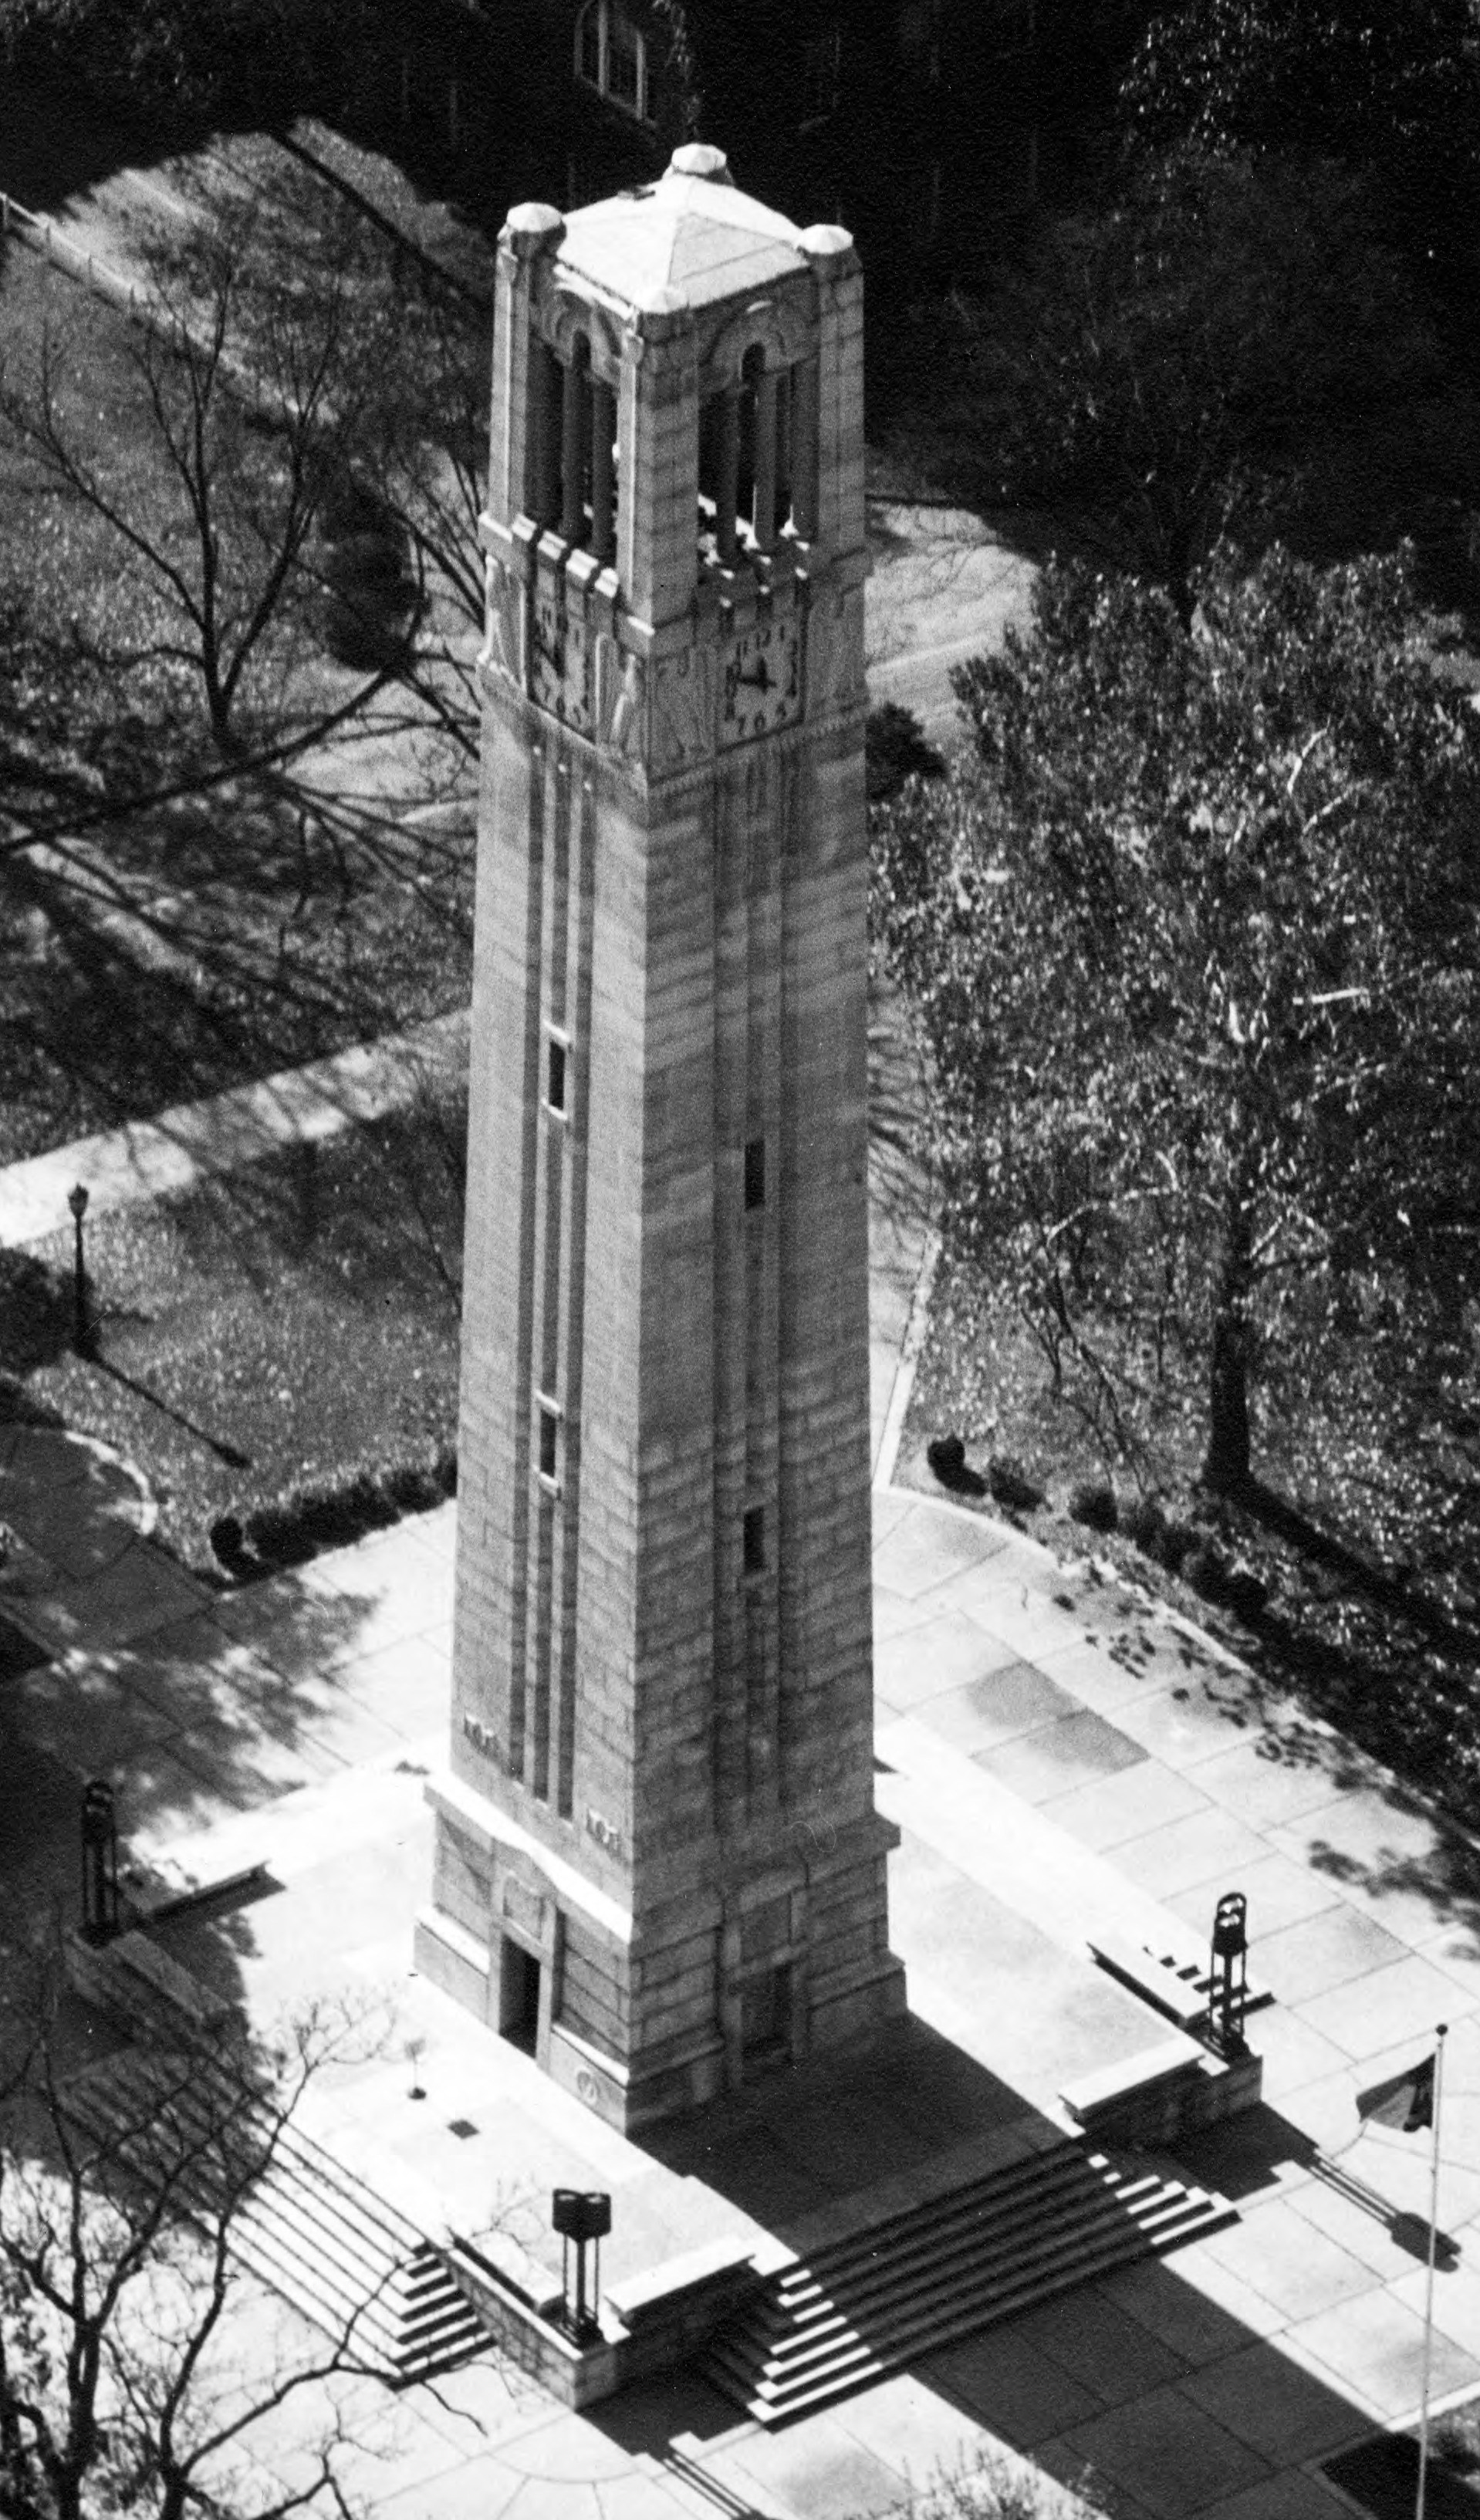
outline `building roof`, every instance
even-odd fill
[[[636,309],[655,313],[701,306],[793,275],[809,267],[797,228],[788,219],[736,188],[721,151],[695,144],[679,150],[666,172],[655,182],[569,213],[558,258],[563,268]]]

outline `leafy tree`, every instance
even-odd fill
[[[90,2520],[97,2511],[127,2510],[152,2520],[231,2514],[251,2424],[339,2376],[371,2372],[351,2319],[337,2337],[314,2335],[264,2367],[233,2351],[233,2314],[242,2286],[235,2246],[253,2186],[284,2147],[307,2084],[332,2058],[367,2052],[364,2024],[327,2010],[303,2018],[275,2056],[238,2047],[156,2046],[154,2090],[110,2111],[101,2132],[77,2110],[55,1979],[20,1973],[9,1981],[0,2109],[0,2506],[7,2520]],[[268,2504],[252,2497],[261,2520],[280,2520],[321,2498],[348,2520],[332,2454],[340,2431],[333,2416],[315,2445],[309,2416],[302,2478]]]
[[[1315,441],[1423,388],[1433,358],[1401,272],[1375,241],[1354,182],[1334,169],[1184,149],[1135,168],[1122,198],[1098,215],[1057,224],[1024,271],[1006,276],[993,297],[956,303],[957,423],[974,451],[981,491],[990,499],[1053,503],[1111,564],[1146,574],[1168,589],[1186,622],[1196,569],[1221,533],[1249,519],[1299,472]]]
[[[1207,1398],[1206,1484],[1235,1494],[1251,1477],[1251,1392],[1321,1313],[1402,1346],[1417,1313],[1452,1332],[1480,1284],[1480,1175],[1469,1110],[1480,1033],[1480,721],[1463,695],[1437,680],[1420,634],[1406,557],[1321,573],[1274,547],[1251,573],[1222,545],[1196,578],[1190,629],[1163,590],[1055,562],[1041,577],[1033,626],[956,677],[979,757],[944,787],[917,788],[877,812],[876,914],[886,958],[916,1006],[936,1077],[936,1148],[948,1248],[1009,1286],[1055,1355],[1099,1380],[1115,1417],[1118,1358],[1146,1359],[1169,1334],[1199,1360]]]
[[[1135,143],[1155,153],[1187,140],[1211,150],[1245,149],[1334,159],[1377,186],[1389,230],[1423,270],[1474,273],[1471,234],[1480,204],[1480,26],[1472,0],[1187,0],[1150,20],[1122,90],[1122,113]]]

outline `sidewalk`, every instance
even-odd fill
[[[1064,2475],[1090,2462],[1116,2487],[1120,2513],[1294,2520],[1339,2508],[1308,2462],[1417,2404],[1427,2148],[1357,2124],[1354,2092],[1424,2051],[1438,2019],[1452,2023],[1442,2220],[1460,2251],[1437,2284],[1436,2399],[1480,2388],[1480,2281],[1469,2262],[1480,2193],[1480,1866],[1374,1768],[1182,1624],[985,1517],[886,1486],[875,1500],[879,1802],[905,1833],[891,1871],[893,1932],[919,2020],[1025,2106],[1052,2113],[1065,2077],[1154,2037],[1154,2018],[1085,1963],[1085,1932],[1170,1916],[1205,1933],[1217,1893],[1237,1886],[1249,1896],[1253,1970],[1279,1998],[1250,2025],[1266,2063],[1266,2108],[1197,2146],[1187,2165],[1239,2202],[1241,2223],[1158,2263],[1078,2292],[772,2437],[733,2427],[733,2411],[679,2382],[583,2422],[513,2398],[491,2369],[460,2378],[492,2426],[473,2458],[448,2442],[447,2418],[412,2391],[376,2505],[408,2520],[458,2508],[661,2513],[713,2507],[818,2513],[878,2510],[963,2440],[1005,2439]],[[486,2121],[495,2088],[499,2160],[612,2187],[650,2253],[672,2226],[668,2173],[625,2147],[409,1974],[409,1916],[426,1890],[427,1843],[421,1775],[442,1752],[449,1671],[452,1507],[274,1581],[221,1597],[194,1584],[150,1545],[147,1503],[122,1469],[70,1436],[0,1429],[0,1515],[23,1541],[0,1580],[0,1615],[57,1657],[8,1681],[6,1869],[14,1889],[71,1888],[77,1783],[107,1769],[136,1846],[185,1868],[268,1851],[284,1893],[234,1917],[237,1963],[254,2007],[299,2001],[326,1971],[394,1995],[429,2039],[421,2076],[439,2097]],[[381,2148],[425,2154],[427,2121],[408,2118],[393,2068],[384,2093],[362,2092]],[[898,1324],[903,1229],[888,1237],[880,1308]]]

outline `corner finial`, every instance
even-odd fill
[[[527,202],[516,205],[509,210],[500,239],[521,259],[531,259],[543,252],[554,252],[564,239],[565,223],[560,211],[547,202]]]
[[[692,141],[674,152],[668,171],[673,174],[694,177],[733,187],[734,179],[729,169],[726,152],[712,145]]]

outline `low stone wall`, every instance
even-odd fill
[[[1188,2052],[1191,2043],[1178,2036],[1065,2087],[1059,2094],[1065,2109],[1087,2135],[1107,2141],[1171,2148],[1186,2135],[1258,2105],[1262,2094],[1262,2059],[1249,2051],[1229,2059],[1207,2050]]]
[[[747,2245],[739,2240],[716,2241],[608,2288],[602,2300],[599,2336],[584,2344],[573,2339],[559,2321],[559,2289],[533,2261],[513,2264],[503,2243],[497,2238],[484,2248],[454,2240],[441,2250],[445,2266],[510,2361],[573,2410],[598,2402],[635,2381],[686,2362],[750,2298],[760,2281]]]

